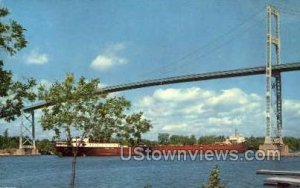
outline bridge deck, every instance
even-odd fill
[[[109,93],[128,90],[146,87],[171,84],[187,82],[198,81],[211,80],[216,79],[236,77],[256,75],[265,74],[265,66],[260,67],[246,68],[233,70],[213,72],[209,73],[205,73],[180,76],[149,80],[139,82],[135,82],[131,83],[105,87],[99,89],[98,93]],[[272,69],[274,73],[300,70],[300,64],[299,62],[293,63],[277,65],[273,65]],[[44,102],[42,103],[36,104],[32,106],[26,107],[24,108],[24,112],[28,112],[45,107],[52,104]]]

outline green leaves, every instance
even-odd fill
[[[82,131],[85,135],[89,130],[91,121],[89,121],[92,115],[95,115],[96,111],[95,105],[101,96],[96,96],[97,86],[100,80],[93,80],[88,82],[82,77],[77,84],[72,74],[67,74],[65,79],[62,83],[57,82],[48,90],[41,86],[39,88],[39,98],[54,105],[48,109],[43,109],[44,114],[41,119],[42,126],[46,130],[55,130],[56,136],[59,137],[61,132],[58,130],[63,129],[69,139],[71,139],[71,128]]]
[[[16,117],[21,115],[21,111],[23,107],[24,100],[28,100],[31,101],[35,100],[36,95],[30,90],[36,84],[34,79],[28,79],[25,83],[12,81],[12,76],[13,78],[12,72],[3,69],[3,62],[4,61],[0,60],[0,119],[4,119],[8,121],[13,121]],[[4,8],[0,8],[0,49],[5,51],[9,53],[9,55],[14,55],[18,51],[25,47],[27,43],[23,34],[25,30],[22,26],[12,19],[4,23],[4,19],[9,13],[8,9]]]
[[[164,145],[170,144],[169,143],[169,139],[170,135],[167,133],[159,133],[158,136],[158,143]]]
[[[90,137],[92,140],[100,142],[111,142],[112,138],[117,136],[130,143],[135,144],[139,142],[141,138],[141,134],[147,132],[151,127],[150,121],[143,118],[141,113],[128,115],[126,112],[130,109],[131,105],[124,97],[119,97],[107,98],[106,94],[99,94],[98,86],[100,82],[98,79],[87,80],[82,76],[76,83],[74,76],[71,74],[67,74],[65,79],[62,83],[57,82],[50,87],[48,90],[43,87],[39,87],[39,98],[54,105],[48,108],[50,109],[43,109],[43,115],[41,119],[41,124],[45,130],[54,130],[58,139],[62,133],[70,140],[73,136],[72,133],[76,132],[81,138],[86,137]]]
[[[33,88],[36,84],[36,83],[34,79],[28,79],[26,83],[23,83],[18,81],[14,82],[12,79],[12,73],[9,71],[3,70],[3,63],[0,59],[0,98],[0,119],[2,118],[6,120],[7,121],[11,121],[15,120],[16,117],[21,115],[21,111],[23,107],[23,104],[24,100],[33,101],[35,100],[36,96],[36,94],[30,89]]]
[[[8,9],[6,8],[0,8],[0,17],[4,17],[8,15],[9,13]]]
[[[3,22],[3,18],[5,18],[9,13],[8,9],[4,8],[0,8],[0,48],[4,49],[7,52],[11,55],[14,55],[18,51],[27,46],[27,42],[24,36],[24,31],[26,31],[20,24],[13,20],[8,21],[7,23]]]
[[[130,144],[134,145],[140,142],[142,133],[145,133],[150,130],[151,126],[150,121],[142,118],[142,113],[131,114],[129,115],[125,112],[130,109],[131,103],[123,97],[113,97],[115,98],[110,98],[105,101],[100,103],[98,107],[98,111],[100,115],[100,117],[97,124],[93,127],[91,135],[90,135],[93,140],[103,142],[110,142],[113,136],[117,137],[120,140],[124,140],[126,144]]]
[[[130,145],[136,145],[140,143],[142,134],[148,132],[152,126],[150,121],[146,119],[143,118],[143,113],[141,112],[133,114],[127,116],[126,118],[126,122],[122,128],[121,126],[121,134]]]
[[[218,165],[216,165],[212,170],[210,174],[209,179],[207,185],[203,185],[202,188],[224,188],[226,187],[224,183],[221,182],[220,175],[220,171]]]

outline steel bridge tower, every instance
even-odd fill
[[[22,112],[22,116],[20,129],[19,146],[18,154],[21,155],[35,155],[39,154],[39,153],[36,147],[35,132],[35,114],[33,109],[32,111],[28,112]]]
[[[280,60],[280,13],[278,9],[268,4],[267,9],[267,35],[266,44],[267,42],[266,49],[266,110],[265,114],[266,122],[266,129],[265,144],[271,144],[282,145],[283,143],[281,134],[282,126],[282,111],[281,80],[281,76],[280,72],[272,71],[272,64],[278,65],[281,63]]]

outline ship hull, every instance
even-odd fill
[[[133,153],[133,149],[131,148],[124,148],[120,147],[114,148],[104,148],[86,147],[79,147],[77,151],[77,156],[122,156],[120,155],[126,156],[130,155]],[[56,147],[56,151],[59,155],[64,156],[73,156],[73,148],[71,147]]]
[[[206,152],[210,151],[214,153],[223,151],[223,152],[227,151],[226,152],[234,151],[236,153],[242,153],[246,151],[246,145],[244,144],[234,144],[230,145],[222,144],[213,144],[209,145],[193,145],[173,146],[161,146],[153,147],[152,150],[155,151],[155,150],[158,151],[162,152],[164,151],[171,152],[177,154],[181,154],[185,152],[187,152],[191,154],[203,154]]]
[[[185,152],[192,154],[202,154],[208,151],[217,152],[225,151],[228,152],[234,151],[236,153],[242,153],[246,151],[246,146],[243,144],[234,144],[230,145],[216,144],[210,145],[195,145],[173,146],[157,146],[149,148],[147,147],[111,147],[113,148],[105,147],[107,148],[99,147],[79,147],[77,151],[77,156],[131,156],[150,153],[156,154],[161,153],[171,152],[175,154],[182,154]],[[56,147],[56,152],[63,156],[73,156],[73,147]]]

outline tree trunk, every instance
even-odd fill
[[[73,148],[75,147],[71,148],[73,149],[73,153],[72,166],[71,180],[70,183],[69,188],[75,188],[75,184],[76,170],[77,151],[77,147]]]

